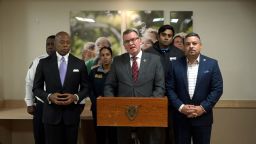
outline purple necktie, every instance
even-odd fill
[[[64,84],[65,77],[66,75],[67,65],[64,57],[62,57],[61,60],[59,69],[60,77],[62,85]]]

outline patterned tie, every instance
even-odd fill
[[[67,66],[66,62],[64,57],[62,57],[61,60],[59,70],[61,80],[62,86],[64,84],[65,76],[66,76]]]
[[[134,82],[136,82],[138,78],[138,75],[139,71],[137,61],[136,62],[137,57],[132,57],[133,62],[132,65],[132,75]]]

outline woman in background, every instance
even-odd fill
[[[113,56],[112,55],[112,51],[110,47],[101,47],[99,51],[99,57],[101,64],[101,65],[96,67],[91,70],[89,77],[91,84],[92,88],[90,89],[92,90],[90,95],[91,103],[92,103],[91,107],[93,118],[94,123],[96,132],[96,138],[97,144],[116,144],[116,132],[114,127],[109,127],[97,126],[96,108],[96,101],[97,97],[102,96],[104,96],[104,84],[107,76],[110,70]]]
[[[186,33],[182,32],[177,34],[176,34],[173,39],[173,45],[178,48],[182,50],[183,52],[184,50],[184,38],[186,35]]]

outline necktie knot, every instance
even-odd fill
[[[65,62],[65,58],[63,56],[61,59],[61,62]]]

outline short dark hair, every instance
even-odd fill
[[[100,48],[99,52],[100,54],[103,49],[107,49],[111,54],[112,57],[113,55],[113,53],[111,48],[109,47],[104,47]]]
[[[173,33],[174,36],[175,34],[174,28],[170,25],[165,25],[161,26],[158,30],[158,35],[160,35],[160,33],[161,33],[168,29],[169,31],[170,29]]]
[[[192,32],[190,33],[188,33],[185,37],[185,39],[189,37],[195,36],[196,37],[200,40],[200,38],[199,34]]]
[[[133,28],[130,28],[128,29],[123,32],[123,36],[128,34],[132,32],[135,32],[139,37],[139,33],[137,29]]]
[[[55,35],[51,35],[46,38],[48,39],[55,39]]]

